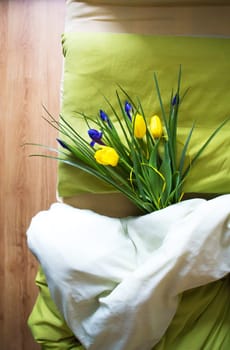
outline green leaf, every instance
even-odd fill
[[[172,188],[172,172],[171,161],[168,148],[168,142],[165,142],[164,149],[164,154],[162,162],[160,169],[160,171],[164,177],[165,178],[166,186],[164,193],[162,197],[162,201],[167,204],[167,200]]]
[[[195,125],[193,122],[193,125],[191,129],[190,130],[185,143],[184,147],[183,147],[180,159],[179,166],[179,172],[181,175],[182,178],[183,176],[183,171],[185,159],[187,154],[188,146],[190,142]]]
[[[207,147],[209,144],[213,139],[218,132],[224,127],[226,123],[230,121],[230,118],[228,118],[222,122],[214,131],[209,137],[206,141],[201,147],[191,161],[190,165],[188,166],[184,172],[182,177],[183,179],[187,176],[189,171],[194,164],[195,162],[200,156]]]

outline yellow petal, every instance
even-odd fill
[[[150,131],[153,137],[155,138],[159,138],[161,137],[163,133],[163,129],[161,121],[159,117],[160,116],[154,115],[155,116],[151,117],[150,122]]]
[[[134,119],[134,136],[137,138],[143,138],[145,136],[146,132],[146,124],[144,119],[143,116],[137,113]]]
[[[94,156],[96,160],[99,164],[106,165],[116,166],[117,165],[119,160],[119,156],[116,151],[116,150],[111,147],[105,146],[103,146],[103,147],[95,152]]]

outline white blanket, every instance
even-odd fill
[[[49,210],[38,213],[33,219],[27,233],[29,247],[41,264],[46,275],[52,297],[72,330],[86,348],[92,350],[149,350],[158,342],[165,332],[177,310],[178,298],[181,292],[220,279],[230,271],[230,195],[224,195],[212,200],[194,199],[185,201],[162,210],[140,217],[119,219],[106,217],[87,210],[80,210],[61,203],[53,204]]]

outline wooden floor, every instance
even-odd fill
[[[56,134],[41,117],[43,115],[42,104],[46,106],[52,114],[58,116],[60,106],[59,99],[62,63],[61,36],[64,26],[65,0],[0,0],[0,141],[1,145],[0,162],[0,221],[1,227],[0,238],[0,350],[35,350],[40,348],[33,340],[27,325],[27,318],[33,306],[37,293],[37,289],[34,284],[34,280],[37,268],[37,262],[28,250],[26,240],[26,230],[33,215],[39,211],[48,208],[50,204],[56,200],[56,162],[39,158],[29,158],[28,155],[35,150],[21,145],[26,142],[36,142],[44,144],[54,145]]]

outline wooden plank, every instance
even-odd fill
[[[25,148],[21,146],[24,142],[37,142],[51,145],[55,145],[56,132],[42,120],[42,102],[52,114],[58,116],[60,108],[60,87],[62,64],[61,35],[64,27],[65,4],[64,0],[41,1],[31,0],[17,1],[9,0],[0,2],[0,73],[1,81],[0,104],[0,137],[1,143],[0,164],[0,219],[1,227],[0,260],[0,337],[2,350],[34,350],[40,348],[34,342],[27,325],[27,319],[37,295],[37,289],[34,282],[38,264],[35,259],[29,251],[27,247],[25,232],[33,215],[39,211],[48,208],[50,204],[56,200],[56,162],[38,158],[29,158],[28,155],[34,150],[30,148]]]

